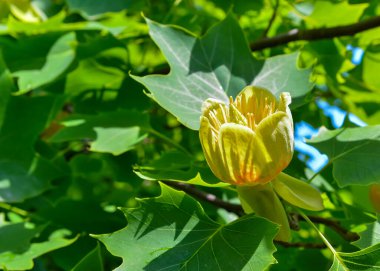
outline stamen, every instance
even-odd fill
[[[215,110],[211,110],[209,114],[210,114],[210,118],[212,122],[215,127],[215,128],[219,128],[221,125],[221,124],[217,117],[215,113]]]

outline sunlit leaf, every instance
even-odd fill
[[[380,126],[370,126],[358,128],[346,128],[334,130],[329,130],[321,131],[319,135],[308,142],[314,146],[329,157],[329,161],[333,166],[333,174],[340,187],[354,184],[361,185],[367,185],[373,183],[377,183],[380,179]]]
[[[162,269],[171,270],[218,270],[222,268],[228,270],[264,270],[275,261],[272,254],[275,250],[271,242],[277,231],[277,226],[264,219],[252,216],[246,216],[226,225],[220,225],[206,216],[199,203],[184,194],[161,184],[162,192],[160,197],[140,200],[141,206],[135,209],[122,209],[128,221],[128,226],[121,230],[110,234],[97,236],[106,246],[109,251],[116,256],[122,257],[124,263],[115,270],[158,270]]]
[[[150,35],[160,48],[170,64],[171,72],[167,75],[151,75],[143,77],[132,76],[139,82],[145,85],[152,94],[153,98],[162,106],[178,118],[183,124],[192,129],[198,129],[202,102],[208,98],[215,98],[227,103],[229,95],[235,97],[244,87],[251,84],[267,88],[276,95],[284,91],[290,92],[293,97],[298,97],[304,95],[311,89],[312,85],[309,81],[310,70],[297,70],[297,53],[281,56],[262,61],[254,59],[251,54],[241,29],[234,17],[230,15],[221,22],[209,30],[206,35],[201,38],[197,38],[182,29],[159,24],[147,19],[150,31]]]

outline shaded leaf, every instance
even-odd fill
[[[8,102],[4,117],[0,135],[0,176],[1,180],[0,201],[17,202],[36,195],[50,188],[50,181],[68,174],[67,169],[59,166],[54,159],[47,159],[36,153],[34,147],[35,143],[46,124],[54,108],[62,102],[58,97],[51,96],[39,97],[18,97],[12,96]]]
[[[128,226],[122,230],[109,234],[97,236],[112,254],[123,258],[123,264],[115,270],[218,270],[222,268],[226,270],[264,270],[275,261],[272,254],[275,250],[272,241],[278,229],[275,225],[264,219],[250,215],[246,216],[226,225],[220,225],[206,216],[199,203],[183,193],[172,189],[162,184],[162,193],[160,197],[140,200],[141,206],[135,209],[122,209],[128,220]]]
[[[97,246],[84,257],[72,270],[73,271],[90,271],[88,270],[95,271],[103,271],[103,262],[100,247],[98,244]]]
[[[36,88],[52,82],[64,73],[69,68],[73,61],[75,57],[75,50],[74,45],[76,40],[75,33],[71,32],[64,35],[56,41],[47,55],[46,62],[42,68],[37,70],[25,70],[16,72],[12,75],[18,77],[18,85],[20,90],[16,94],[22,94]]]
[[[198,163],[190,156],[180,151],[169,151],[164,153],[158,158],[144,165],[139,166],[135,166],[134,171],[140,178],[150,180],[183,181],[190,184],[213,187],[218,187],[229,186],[230,184],[222,182],[216,178],[207,165]]]

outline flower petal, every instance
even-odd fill
[[[211,126],[210,122],[208,118],[202,116],[201,118],[199,134],[201,143],[206,160],[215,176],[222,180],[223,180],[229,177],[229,175],[226,175],[226,171],[224,163],[222,159],[221,152],[217,141],[218,137],[217,133]]]
[[[267,168],[274,165],[269,165],[271,160],[262,143],[257,137],[254,131],[247,127],[239,124],[231,123],[226,123],[221,126],[219,133],[219,139],[218,139],[223,161],[228,172],[228,179],[221,179],[224,181],[239,185],[255,185],[259,180],[262,184],[269,181],[275,176],[266,176]]]
[[[246,214],[253,213],[253,212],[278,224],[281,226],[280,230],[275,238],[276,240],[288,242],[291,238],[291,234],[288,219],[286,213],[282,204],[278,197],[274,192],[272,187],[270,183],[258,186],[251,187],[247,186],[238,186],[237,189],[240,201]]]
[[[265,118],[258,126],[256,130],[257,136],[261,139],[264,144],[266,149],[275,165],[274,166],[277,173],[281,172],[285,168],[287,167],[292,158],[294,147],[294,138],[292,121],[285,112],[277,112]]]
[[[310,185],[284,173],[280,173],[272,183],[275,190],[278,195],[285,200],[295,206],[305,209],[314,211],[318,211],[324,208],[322,199],[319,191]]]
[[[293,127],[293,121],[291,113],[289,106],[291,103],[291,97],[290,93],[286,92],[284,92],[280,94],[280,99],[278,107],[278,111],[280,111],[284,112],[288,115]]]

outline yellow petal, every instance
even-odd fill
[[[286,213],[282,204],[278,197],[274,192],[272,188],[270,183],[258,186],[251,187],[243,186],[237,186],[238,195],[245,213],[254,213],[280,225],[280,230],[275,238],[276,240],[288,242],[291,238],[291,234],[289,224]]]
[[[293,127],[292,122],[289,118],[287,114],[283,112],[277,112],[263,119],[256,129],[257,136],[260,137],[265,146],[265,147],[273,162],[273,169],[277,174],[287,167],[290,162],[292,158],[294,147],[294,142]]]
[[[231,123],[226,123],[221,126],[219,133],[219,139],[218,139],[223,161],[228,172],[227,174],[228,178],[221,180],[240,185],[254,185],[258,182],[264,183],[269,181],[275,176],[270,176],[266,175],[267,169],[269,167],[270,157],[267,153],[261,141],[257,137],[254,131],[247,127],[239,124]]]
[[[218,133],[212,129],[208,118],[202,116],[201,118],[199,134],[201,143],[206,160],[215,176],[222,180],[228,177],[226,174],[225,166],[223,162],[219,146],[217,141],[218,137]]]
[[[288,92],[284,92],[280,94],[280,99],[278,107],[278,111],[280,111],[285,112],[288,116],[291,122],[293,128],[293,121],[291,113],[289,106],[291,103],[291,96]]]
[[[278,195],[285,200],[291,204],[301,208],[314,211],[318,211],[324,208],[322,199],[319,191],[317,190],[309,184],[295,178],[284,173],[280,173],[272,183],[275,190]]]

